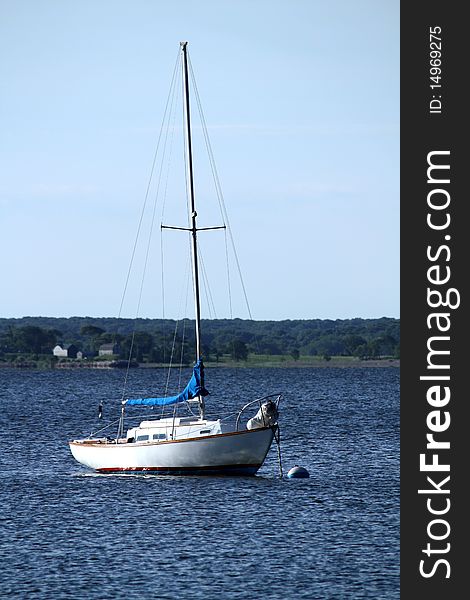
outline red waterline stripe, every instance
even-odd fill
[[[215,471],[230,471],[251,470],[249,471],[258,470],[261,466],[261,464],[249,465],[212,466],[190,467],[118,467],[114,467],[95,469],[99,472],[146,472],[150,471],[159,472],[199,472],[204,471],[208,472]]]

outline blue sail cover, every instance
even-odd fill
[[[126,400],[126,406],[163,406],[172,404],[181,403],[199,396],[206,396],[210,393],[204,388],[204,367],[201,359],[199,359],[194,366],[192,376],[189,382],[182,392],[175,396],[160,398],[152,398],[130,399]]]

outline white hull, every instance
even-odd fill
[[[164,474],[200,474],[205,473],[254,475],[261,466],[270,448],[274,435],[273,427],[263,427],[256,429],[231,432],[205,436],[201,438],[191,438],[151,443],[109,442],[105,440],[76,440],[69,443],[72,454],[79,463],[100,472],[154,472]]]

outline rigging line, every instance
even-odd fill
[[[201,267],[204,286],[203,286],[209,313],[209,318],[213,319],[212,318],[212,313],[214,314],[214,318],[217,318],[214,301],[213,300],[212,293],[207,273],[205,266],[203,255],[198,243],[198,252],[201,263]]]
[[[173,93],[168,121],[168,129],[171,129],[170,149],[168,158],[166,175],[165,188],[163,196],[161,218],[162,224],[164,219],[164,214],[166,203],[169,176],[170,172],[170,168],[173,151],[173,141],[175,133],[176,127],[176,119],[178,99],[177,92],[178,86],[174,84],[173,89]],[[172,117],[172,123],[170,128],[171,115]],[[180,61],[181,61],[180,53],[178,56]],[[177,64],[175,70],[179,65]]]
[[[173,140],[176,127],[175,128],[176,118],[177,92],[178,86],[173,83],[173,93],[168,121],[168,128],[170,128],[171,115],[173,115],[171,128],[170,151],[168,157],[166,177],[165,186],[162,203],[161,220],[161,224],[163,225],[167,194],[171,160],[173,151]],[[162,319],[165,320],[165,286],[164,279],[165,275],[164,264],[165,266],[164,257],[163,228],[161,228],[160,236],[161,254],[161,279],[162,301]],[[163,362],[166,363],[166,335],[164,322],[162,322],[163,350]],[[177,64],[175,66],[175,74],[180,67],[181,57],[181,53],[178,52]],[[170,355],[169,364],[169,370],[171,367],[172,355]],[[168,381],[167,383],[166,390],[168,387]]]
[[[140,286],[137,306],[134,323],[128,360],[124,383],[124,387],[122,400],[124,400],[125,391],[132,358],[132,352],[134,347],[137,323],[137,319],[140,313],[140,308],[143,296],[143,292],[149,257],[152,237],[154,228],[156,209],[158,197],[158,191],[154,201],[150,227],[148,235],[145,257]]]
[[[164,253],[163,236],[163,232],[161,229],[160,238],[161,262],[161,279],[162,301],[162,327],[163,349],[163,363],[167,362],[166,361],[166,344],[165,325],[164,320],[165,322],[165,300],[164,277]]]
[[[183,363],[183,359],[184,347],[186,332],[186,325],[187,319],[183,317],[182,321],[183,323],[183,327],[181,344],[180,355],[179,375],[178,384],[178,389],[181,389],[181,384]],[[187,273],[186,280],[186,288],[184,309],[182,315],[186,315],[187,313],[188,300],[189,294],[190,280],[189,273]]]
[[[164,395],[166,397],[168,393],[169,383],[170,376],[173,363],[173,359],[175,351],[176,345],[176,337],[182,309],[181,307],[182,303],[182,293],[181,291],[180,300],[180,306],[178,312],[179,317],[175,320],[175,328],[172,345],[170,357]],[[187,260],[185,271],[185,280],[187,283],[189,276],[189,269],[188,262]]]
[[[205,119],[201,101],[198,90],[195,76],[190,59],[188,56],[189,62],[190,74],[200,118],[207,152],[208,152],[209,162],[212,173],[220,210],[222,221],[225,226],[224,215],[221,206],[221,198],[222,194],[221,187],[217,172],[214,156],[212,150],[208,133],[208,130]]]
[[[167,161],[166,176],[162,201],[161,222],[163,223],[164,214],[167,195],[169,175],[172,156],[176,114],[176,102],[175,102],[177,86],[173,81],[172,89],[173,91],[168,118],[168,121],[165,136],[164,151],[160,165],[160,169],[158,182],[155,199],[154,210],[152,221],[152,229],[156,208],[156,204],[160,189],[165,156],[167,153]],[[163,248],[163,233],[161,228],[160,233],[161,269],[162,303],[163,318],[164,320],[165,308],[164,267]],[[165,363],[166,353],[166,348],[165,325],[162,321],[163,345],[163,358]],[[181,60],[180,52],[178,53],[178,57],[174,72],[175,76]],[[170,122],[173,114],[173,126],[170,128]],[[168,138],[171,129],[170,143],[168,144]],[[166,151],[169,145],[169,149],[168,154]]]
[[[171,112],[173,108],[174,100],[176,93],[176,84],[174,87],[172,99],[169,113],[167,126],[165,131],[165,135],[162,158],[160,164],[157,187],[155,195],[155,202],[156,202],[160,192],[160,185],[161,187],[163,169],[165,161],[165,156],[167,155],[166,175],[162,205],[162,222],[163,219],[166,197],[170,167],[172,155],[174,132],[174,127],[170,128],[170,124]],[[170,129],[171,131],[170,143],[168,145],[168,141]],[[168,146],[169,150],[167,151]]]
[[[172,346],[170,356],[166,382],[164,390],[164,397],[167,397],[169,385],[169,381],[171,372],[172,365],[176,339],[179,321],[177,319],[175,322],[175,328],[174,330]],[[163,411],[163,406],[162,409]]]
[[[164,252],[163,229],[163,225],[167,194],[169,177],[173,151],[173,142],[175,131],[177,96],[177,91],[178,87],[175,83],[173,86],[173,92],[168,120],[167,134],[165,140],[165,150],[167,146],[168,136],[168,131],[171,130],[165,182],[162,203],[161,218],[160,241],[161,273],[162,316],[163,361],[165,364],[167,358],[165,316],[165,310],[166,306],[165,299],[165,263]],[[173,341],[173,348],[169,358],[168,369],[170,373],[173,358],[174,340]],[[180,68],[181,57],[179,52],[177,63],[175,67],[175,71]],[[165,397],[167,393],[169,382],[167,377],[165,388]],[[163,168],[164,157],[162,157],[161,169],[160,174]],[[176,325],[174,336],[177,334],[177,323]],[[172,120],[172,126],[169,125]]]
[[[246,290],[237,253],[225,203],[220,182],[217,171],[215,160],[209,138],[208,131],[202,107],[192,66],[190,60],[189,62],[191,76],[203,129],[204,136],[215,183],[219,202],[219,208],[222,214],[222,218],[228,230],[237,267],[239,277],[246,305],[250,319],[253,320]]]
[[[156,162],[161,141],[165,122],[167,117],[168,109],[173,88],[175,87],[176,76],[178,64],[180,57],[178,53],[174,68],[169,92],[167,98],[159,134],[156,148],[154,154],[150,173],[140,217],[132,251],[124,288],[122,296],[118,315],[118,319],[121,317],[124,301],[126,295],[136,251],[145,212],[155,169]],[[124,400],[132,357],[132,353],[135,339],[135,332],[136,324],[135,322],[131,340],[131,343],[123,386],[121,400]],[[139,298],[138,310],[140,307],[141,295]],[[156,200],[155,201],[153,214],[155,214]],[[142,280],[141,293],[142,293],[143,282]]]
[[[185,305],[184,314],[187,314],[187,309],[189,294],[190,282],[192,278],[190,278],[189,273],[190,266],[191,260],[191,251],[188,245],[188,257],[186,271],[187,271],[186,278],[186,286]],[[179,389],[181,389],[182,364],[184,343],[185,332],[186,324],[187,319],[183,319],[183,337],[181,347],[181,360],[179,374]],[[196,416],[191,407],[190,403],[186,400],[186,406],[189,411],[191,415]],[[175,405],[175,407],[179,405]]]
[[[215,308],[213,304],[210,287],[209,286],[208,278],[203,258],[201,253],[199,254],[201,269],[203,287],[207,308],[208,314],[208,318],[211,319],[213,318],[213,312],[216,319],[215,312]]]
[[[183,327],[181,343],[180,354],[180,362],[178,376],[178,385],[177,389],[181,391],[182,385],[181,383],[182,379],[183,359],[184,353],[184,346],[186,338],[186,327],[188,319],[184,317],[187,313],[189,293],[191,279],[190,275],[191,253],[190,248],[188,248],[189,251],[186,266],[186,273],[185,277],[186,285],[186,292],[184,296],[185,301],[184,304],[184,309],[181,314],[182,327]],[[175,405],[173,416],[174,419],[179,409],[179,405]],[[191,414],[195,415],[191,409],[190,409]],[[190,408],[188,401],[187,404],[188,408]]]
[[[172,89],[175,84],[176,75],[178,63],[180,59],[179,54],[175,65],[165,108],[156,148],[154,154],[149,178],[137,230],[136,234],[130,262],[125,283],[124,291],[122,297],[118,315],[118,318],[120,318],[129,281],[138,241],[149,194],[157,157],[167,113]]]
[[[182,332],[180,350],[180,360],[178,376],[178,385],[176,389],[181,390],[182,371],[183,365],[184,346],[185,342],[186,330],[186,319],[183,318],[182,323]]]
[[[190,217],[191,209],[190,188],[189,190],[190,183],[188,177],[189,163],[189,159],[187,145],[185,142],[183,146],[185,180],[185,184],[187,207],[187,225],[189,230],[191,228],[191,224]],[[183,131],[185,131],[186,123],[186,105],[184,102],[183,107],[182,115],[183,121]],[[182,76],[182,98],[185,94],[184,83],[184,66],[182,61],[181,65],[183,73]]]
[[[227,235],[226,228],[224,232],[225,248],[226,263],[227,275],[228,297],[229,297],[229,310],[230,318],[233,319],[232,300],[231,291],[230,272],[229,257],[228,250]]]

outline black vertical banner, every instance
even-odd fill
[[[468,281],[470,274],[470,219],[466,218],[470,197],[463,183],[470,173],[470,154],[465,147],[469,131],[468,104],[464,90],[469,71],[467,22],[464,16],[464,3],[432,1],[401,3],[401,365],[401,597],[405,600],[444,598],[450,600],[464,597],[470,572],[466,539],[468,520],[466,515],[470,494],[466,489],[468,448],[465,440],[470,440],[470,424],[468,418],[469,393],[466,389],[466,374],[470,372],[469,354],[470,329],[468,309]]]

